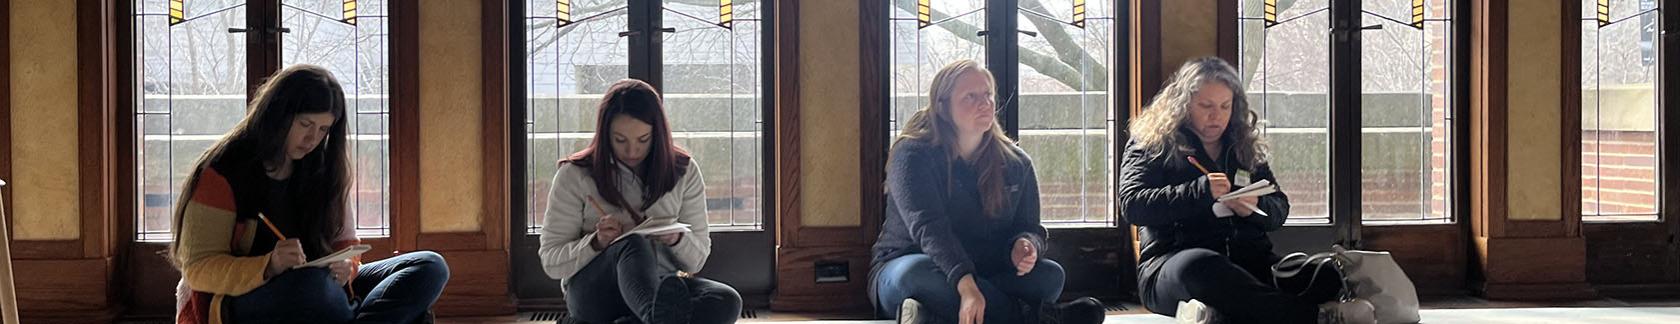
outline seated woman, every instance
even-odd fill
[[[566,321],[605,324],[623,320],[650,324],[683,323],[733,323],[739,316],[742,302],[736,291],[725,284],[688,275],[700,271],[711,250],[701,169],[686,151],[674,144],[660,95],[649,84],[636,80],[624,80],[613,83],[599,104],[594,138],[589,146],[561,161],[552,183],[538,249],[544,270],[549,277],[562,280],[569,315]],[[642,235],[630,231],[678,223],[689,225],[689,231]]]
[[[962,323],[1101,323],[1103,314],[1100,303],[1088,297],[1060,305],[1051,305],[1061,294],[1065,275],[1060,264],[1042,257],[1047,231],[1040,225],[1038,184],[1031,159],[1003,133],[995,118],[994,82],[991,73],[972,60],[962,60],[941,68],[932,83],[929,96],[931,102],[911,118],[891,148],[887,170],[887,217],[873,251],[870,294],[880,317],[898,316],[899,323],[948,322]]]
[[[323,267],[292,268],[360,242],[355,235],[354,218],[346,205],[351,181],[347,147],[346,104],[342,88],[329,72],[317,66],[295,65],[279,72],[258,88],[244,119],[200,157],[184,183],[174,217],[174,238],[168,251],[183,277],[178,289],[177,323],[406,323],[431,322],[428,313],[451,274],[442,257],[432,252],[413,252],[362,265],[357,257]]]
[[[1301,294],[1284,292],[1273,286],[1270,267],[1279,260],[1266,233],[1281,228],[1289,213],[1289,198],[1281,191],[1262,196],[1217,202],[1216,198],[1259,181],[1277,182],[1269,168],[1267,146],[1256,126],[1258,115],[1249,109],[1246,95],[1233,67],[1218,58],[1200,58],[1186,63],[1143,113],[1129,125],[1131,139],[1123,159],[1116,194],[1123,216],[1130,224],[1138,226],[1142,247],[1138,272],[1141,303],[1157,314],[1176,316],[1183,322],[1203,323],[1222,318],[1237,323],[1373,323],[1372,306],[1365,301],[1332,302],[1341,278],[1329,270],[1320,274],[1336,283],[1331,291],[1311,291]]]

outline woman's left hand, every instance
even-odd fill
[[[1018,238],[1012,249],[1012,260],[1017,270],[1017,276],[1023,276],[1032,271],[1038,258],[1038,253],[1035,246],[1027,238]]]
[[[352,264],[353,260],[344,260],[344,261],[332,263],[329,267],[333,275],[334,280],[338,282],[341,286],[349,284],[349,282],[354,271]]]
[[[1248,217],[1254,214],[1255,210],[1249,206],[1258,206],[1258,197],[1245,197],[1225,202],[1226,205],[1240,217]]]
[[[682,236],[682,232],[678,232],[674,233],[664,234],[652,236],[655,241],[662,243],[668,246],[673,246],[677,244],[681,240]]]

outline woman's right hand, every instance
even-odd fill
[[[599,250],[605,249],[608,246],[623,234],[622,224],[618,222],[610,215],[603,215],[598,221],[595,227],[595,247]]]
[[[292,268],[292,267],[306,263],[306,257],[300,243],[296,238],[278,241],[274,248],[269,254],[269,260],[265,278],[272,277]]]
[[[961,298],[958,324],[981,324],[983,321],[986,303],[985,298],[975,282],[972,274],[962,276],[957,285],[957,289]]]
[[[1210,173],[1206,175],[1208,184],[1212,197],[1216,199],[1225,195],[1231,191],[1231,183],[1225,173]]]

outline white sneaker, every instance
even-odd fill
[[[1367,301],[1360,299],[1355,299],[1343,302],[1331,302],[1319,305],[1319,323],[1324,324],[1377,324],[1374,313],[1374,306]]]
[[[913,299],[907,298],[903,300],[897,319],[897,324],[923,324],[925,320],[921,316],[921,304]]]
[[[1180,301],[1177,306],[1176,317],[1177,323],[1182,324],[1208,324],[1215,323],[1216,319],[1216,314],[1212,308],[1195,299],[1185,301]]]

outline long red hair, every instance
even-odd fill
[[[660,94],[649,84],[639,80],[625,79],[616,82],[609,87],[598,105],[595,134],[587,147],[558,162],[562,165],[569,163],[588,169],[597,190],[606,203],[625,209],[636,223],[640,223],[646,218],[642,213],[665,194],[673,190],[690,165],[691,154],[675,144]],[[648,154],[638,168],[632,170],[642,183],[643,203],[639,206],[630,206],[618,187],[617,179],[619,170],[615,165],[618,161],[610,145],[611,121],[619,115],[624,115],[651,125],[651,141]]]

